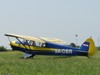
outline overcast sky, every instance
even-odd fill
[[[8,39],[3,35],[6,33],[13,33],[17,34],[26,35],[47,37],[55,37],[64,40],[69,43],[71,42],[75,42],[76,40],[76,36],[75,38],[76,33],[78,35],[77,40],[77,41],[79,45],[83,43],[86,39],[87,38],[91,36],[94,40],[96,45],[99,45],[100,43],[98,42],[100,37],[100,0],[0,0],[0,45],[5,45],[3,46],[9,47],[8,43],[7,45]]]

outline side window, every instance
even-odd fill
[[[36,46],[36,45],[35,41],[30,41],[30,45],[32,46]]]
[[[32,41],[32,45],[35,46],[36,46],[36,45],[35,41]]]
[[[32,46],[43,47],[47,46],[45,45],[47,44],[35,41],[30,41],[29,45]]]
[[[42,43],[41,47],[46,47],[46,44],[44,43]]]
[[[40,42],[37,42],[36,40],[36,46],[40,47]]]
[[[23,40],[23,44],[28,45],[28,41],[27,40]]]

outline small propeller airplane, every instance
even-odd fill
[[[44,38],[42,37],[38,38],[30,36],[25,36],[14,34],[5,34],[5,36],[7,36],[10,42],[9,43],[9,44],[13,50],[17,50],[21,51],[25,53],[23,57],[24,58],[30,58],[35,56],[36,55],[52,55],[67,56],[85,56],[89,57],[94,55],[95,53],[95,46],[94,42],[92,38],[88,38],[81,46],[80,48],[70,47],[72,46],[67,46],[63,45],[65,42],[59,39],[54,38],[52,39]],[[11,41],[9,37],[12,37],[17,39],[17,41]]]

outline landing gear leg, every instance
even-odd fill
[[[26,59],[28,58],[32,58],[36,55],[25,53],[22,58]]]

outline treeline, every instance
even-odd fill
[[[98,50],[100,50],[100,46],[99,46],[95,48]]]
[[[7,51],[9,50],[5,47],[4,46],[0,46],[0,51]]]

